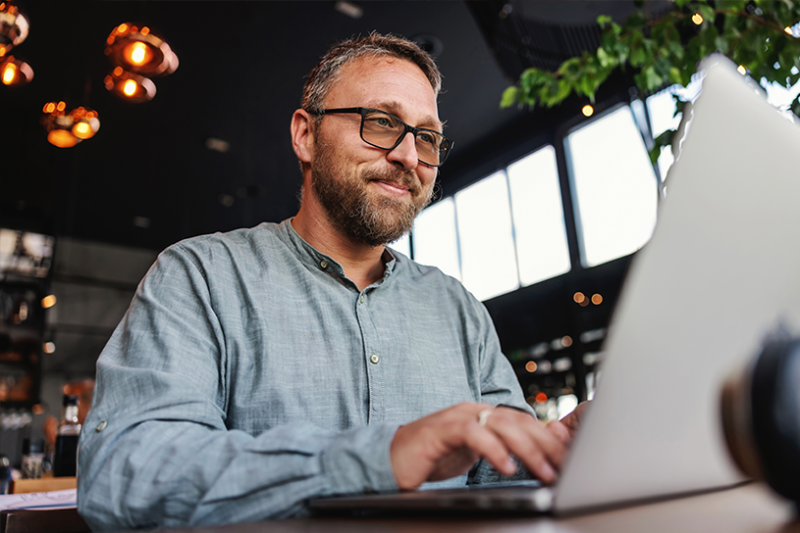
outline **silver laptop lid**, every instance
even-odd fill
[[[756,353],[764,337],[781,323],[795,334],[800,327],[800,247],[795,244],[800,226],[799,129],[765,101],[726,58],[711,57],[700,65],[707,73],[683,149],[668,178],[668,195],[660,206],[659,221],[652,240],[635,258],[621,295],[606,342],[602,379],[560,481],[555,510],[565,511],[729,485],[741,480],[726,452],[719,418],[718,393],[723,379],[733,366]]]

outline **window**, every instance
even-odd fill
[[[516,264],[508,188],[505,171],[499,171],[461,191],[455,195],[458,228],[461,256],[462,283],[480,300],[485,300],[520,287]]]
[[[519,272],[520,285],[525,286],[568,272],[570,268],[570,260],[564,221],[563,208],[554,148],[549,145],[508,166],[508,172]]]
[[[409,234],[404,234],[401,238],[394,242],[389,245],[389,247],[409,257],[411,257],[410,243]]]
[[[702,83],[702,76],[696,76],[686,89],[680,85],[674,85],[647,98],[646,104],[653,136],[655,138],[668,129],[677,129],[683,116],[679,113],[675,116],[676,105],[673,95],[678,93],[684,101],[694,101],[698,96]],[[662,182],[666,180],[668,170],[674,162],[674,157],[670,147],[663,147],[657,162]]]
[[[566,141],[571,156],[573,187],[582,250],[581,255],[584,266],[591,267],[634,252],[648,241],[655,227],[657,203],[657,181],[640,133],[634,121],[630,108],[625,106],[569,134]]]
[[[413,258],[420,263],[439,267],[442,271],[460,280],[478,299],[483,300],[565,273],[571,268],[565,226],[562,201],[554,147],[546,146],[510,165],[507,170],[501,170],[426,209],[416,219],[413,234]]]
[[[455,206],[452,198],[446,198],[424,210],[416,219],[413,232],[413,241],[414,259],[421,264],[436,266],[446,274],[450,275],[460,280],[461,278],[455,220]]]

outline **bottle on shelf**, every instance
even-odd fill
[[[44,444],[42,440],[34,441],[26,437],[23,441],[22,450],[21,471],[23,479],[38,479],[42,477],[43,471],[44,449]]]
[[[54,465],[53,469],[55,477],[67,477],[76,476],[77,470],[77,450],[79,437],[81,429],[81,425],[78,418],[78,395],[73,395],[65,394],[63,402],[64,409],[56,440],[56,446],[54,458]]]

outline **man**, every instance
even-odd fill
[[[95,403],[82,432],[80,454],[79,511],[95,530],[247,521],[302,515],[307,498],[342,493],[413,489],[430,480],[452,485],[488,481],[518,472],[514,456],[534,475],[550,483],[560,466],[578,415],[545,427],[532,416],[510,366],[502,354],[488,312],[460,284],[434,268],[421,266],[384,246],[410,230],[414,218],[430,200],[438,168],[450,147],[436,109],[441,76],[432,60],[412,42],[378,34],[334,46],[310,74],[300,109],[292,116],[291,135],[303,175],[303,198],[298,215],[282,223],[191,239],[165,249],[140,285],[131,307],[98,361]]]

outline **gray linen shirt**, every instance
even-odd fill
[[[503,355],[488,312],[458,281],[393,251],[388,253],[384,278],[361,291],[346,277],[340,265],[302,240],[289,221],[194,238],[165,249],[140,284],[128,311],[98,359],[95,398],[80,438],[78,510],[92,528],[96,530],[252,521],[307,514],[306,499],[316,496],[397,489],[388,451],[397,426],[463,401],[511,405],[528,410],[512,368]],[[490,479],[489,469],[482,466],[477,479]],[[466,475],[444,483],[465,485]]]

